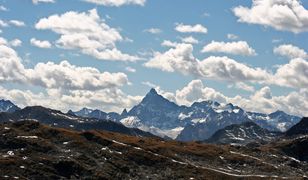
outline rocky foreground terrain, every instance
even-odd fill
[[[4,122],[0,124],[0,179],[107,179],[280,179],[284,178],[295,179],[305,179],[308,175],[308,136],[303,135],[281,138],[273,143],[263,145],[256,143],[251,143],[244,146],[201,144],[197,142],[188,143],[173,141],[168,141],[153,137],[138,137],[103,131],[77,131],[47,126],[34,121],[19,121],[17,122]]]

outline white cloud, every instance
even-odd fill
[[[0,27],[8,27],[8,26],[7,22],[4,21],[0,19]]]
[[[8,10],[5,6],[1,5],[0,7],[0,11],[8,11]]]
[[[67,112],[69,109],[78,110],[84,107],[87,107],[95,109],[101,109],[108,112],[121,112],[125,108],[130,108],[140,102],[142,98],[141,96],[131,96],[124,93],[119,89],[115,88],[104,89],[97,91],[83,91],[77,90],[68,92],[65,94],[56,90],[48,90],[45,92],[34,93],[29,90],[9,89],[0,86],[0,98],[8,99],[13,101],[15,103],[20,107],[29,106],[41,105],[45,107],[62,110],[63,112]]]
[[[184,43],[193,44],[197,44],[200,42],[198,40],[191,36],[189,36],[187,37],[181,38],[181,41]]]
[[[121,111],[122,109],[131,107],[141,100],[141,96],[129,96],[122,92],[120,88],[125,85],[129,85],[129,82],[126,74],[122,73],[118,73],[102,72],[96,68],[88,67],[79,67],[71,64],[67,61],[63,61],[58,64],[53,62],[41,63],[36,64],[33,68],[26,68],[22,63],[22,61],[16,52],[9,45],[6,39],[0,37],[0,83],[17,83],[23,86],[23,90],[13,89],[6,89],[0,86],[0,97],[12,100],[24,106],[29,105],[43,105],[47,107],[64,110],[71,108],[79,109],[85,106],[96,108],[104,107],[104,110],[117,111]],[[34,93],[33,92],[24,90],[28,86],[42,87],[45,88],[46,92]]]
[[[213,79],[218,80],[227,81],[242,82],[246,81],[257,82],[263,82],[267,80],[271,75],[267,72],[259,68],[253,68],[235,61],[227,57],[216,57],[212,56],[200,61],[193,56],[193,46],[190,44],[178,44],[176,47],[172,48],[167,51],[163,53],[158,52],[154,53],[154,57],[144,64],[146,67],[159,69],[163,71],[172,72],[179,72],[185,75],[192,75],[196,77]]]
[[[145,29],[144,32],[147,32],[153,34],[158,34],[162,33],[162,30],[158,28],[151,28],[149,29]]]
[[[300,0],[252,0],[252,4],[251,8],[240,6],[234,8],[233,11],[235,15],[239,18],[238,21],[240,22],[252,24],[258,24],[275,28],[277,30],[285,31],[289,31],[297,33],[308,31],[308,12],[305,8],[301,3]]]
[[[212,56],[205,59],[199,63],[200,69],[200,73],[201,77],[220,80],[224,81],[235,82],[255,82],[262,83],[268,81],[266,80],[272,76],[267,71],[260,68],[251,67],[236,61],[227,57],[218,57]]]
[[[161,44],[161,46],[168,47],[175,47],[179,44],[177,42],[173,42],[168,40],[164,40]]]
[[[174,93],[169,93],[167,98],[181,105],[190,105],[197,101],[212,100],[216,101],[220,103],[232,103],[248,111],[258,112],[265,113],[269,113],[273,112],[277,110],[281,110],[291,114],[302,116],[307,116],[308,97],[308,93],[307,89],[302,89],[298,91],[294,91],[282,96],[274,96],[272,93],[270,88],[266,86],[257,91],[249,97],[245,98],[240,96],[229,97],[214,89],[204,85],[201,80],[193,80],[184,87],[178,90]]]
[[[283,56],[284,56],[290,59],[299,58],[308,58],[308,55],[306,51],[298,47],[291,44],[284,44],[274,48],[273,52],[278,55]]]
[[[17,47],[22,45],[22,41],[19,39],[15,39],[11,41],[10,40],[9,44],[14,47]]]
[[[84,1],[92,3],[99,5],[109,6],[113,6],[117,7],[125,5],[135,5],[144,6],[146,2],[146,0],[84,0]]]
[[[201,33],[206,34],[208,32],[207,28],[201,25],[202,24],[190,25],[185,25],[181,23],[179,24],[177,24],[175,28],[176,31],[183,33]]]
[[[27,25],[22,21],[16,20],[10,20],[9,22],[10,24],[15,26],[18,27],[23,27]]]
[[[177,47],[172,48],[169,50],[163,53],[156,52],[154,53],[154,57],[144,64],[147,67],[152,68],[156,68],[164,71],[171,72],[176,72],[174,71],[180,72],[183,74],[188,75],[192,73],[196,73],[199,74],[197,69],[198,65],[198,63],[192,54],[193,48],[193,46],[189,44],[179,44],[175,46]]]
[[[227,38],[231,40],[235,40],[239,38],[237,35],[233,34],[227,34]]]
[[[39,63],[32,69],[26,69],[27,73],[26,74],[28,81],[35,85],[46,87],[51,89],[55,88],[59,88],[73,90],[96,90],[113,87],[119,87],[128,84],[128,80],[126,74],[122,73],[118,73],[100,72],[98,69],[89,67],[79,67],[72,65],[67,61],[63,61],[58,64],[52,62],[44,63]]]
[[[250,47],[246,41],[228,42],[220,42],[212,41],[212,42],[203,47],[202,51],[200,52],[206,53],[210,52],[211,53],[223,53],[237,55],[249,56],[253,56],[257,55],[254,49]]]
[[[19,82],[25,84],[30,84],[47,88],[52,89],[75,90],[95,90],[114,87],[119,87],[128,84],[128,80],[126,74],[122,73],[118,73],[100,72],[98,69],[89,67],[79,67],[71,64],[67,61],[63,61],[58,64],[51,62],[43,63],[39,63],[34,66],[34,68],[30,69],[25,68],[16,52],[11,48],[7,44],[6,40],[0,40],[0,71],[0,82]]]
[[[55,0],[32,0],[33,5],[34,4],[45,3],[55,3]]]
[[[308,63],[306,60],[298,58],[292,60],[287,64],[282,65],[273,73],[261,68],[255,67],[251,67],[224,56],[224,57],[211,56],[201,61],[193,56],[193,46],[190,44],[179,44],[163,53],[155,52],[152,58],[143,65],[149,68],[153,68],[168,72],[178,72],[184,75],[189,75],[194,77],[224,81],[225,81],[231,84],[235,84],[237,88],[245,89],[249,91],[253,90],[251,86],[247,86],[247,83],[253,83],[273,85],[277,85],[283,87],[288,87],[300,89],[308,87]]]
[[[206,100],[212,100],[220,102],[226,102],[226,97],[222,94],[218,92],[211,88],[205,87],[204,86],[201,80],[193,80],[186,86],[183,89],[179,90],[176,91],[175,95],[177,103],[186,105],[190,105],[194,102]]]
[[[306,60],[299,58],[295,59],[293,59],[287,64],[281,65],[277,70],[273,78],[271,83],[277,85],[290,87],[297,88],[306,88],[307,90],[308,84],[308,63]]]
[[[30,41],[31,45],[41,48],[51,48],[52,45],[51,44],[49,41],[45,40],[41,41],[43,40],[38,40],[35,38],[31,38]]]
[[[124,69],[129,72],[133,73],[137,72],[135,71],[137,70],[129,66]]]
[[[138,60],[141,58],[123,53],[117,48],[115,43],[126,40],[120,34],[117,29],[109,27],[99,16],[96,9],[92,9],[87,12],[83,12],[81,13],[73,11],[67,12],[61,15],[52,15],[47,18],[40,19],[36,25],[35,24],[36,29],[43,30],[51,30],[56,33],[60,34],[60,38],[56,42],[59,47],[66,49],[76,49],[80,50],[84,54],[86,54],[98,59],[105,60],[132,61]]]

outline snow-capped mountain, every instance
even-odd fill
[[[179,127],[172,129],[163,130],[153,126],[149,127],[149,126],[143,124],[139,118],[135,116],[128,116],[128,117],[121,119],[121,121],[120,122],[127,127],[132,128],[137,128],[144,131],[149,132],[157,136],[164,138],[170,138],[175,139],[178,135],[184,128],[183,127]]]
[[[241,124],[234,124],[226,127],[217,131],[208,139],[203,142],[209,143],[222,144],[236,144],[243,145],[247,144],[251,142],[265,142],[273,140],[274,138],[283,133],[273,132],[272,132],[268,130],[261,127],[255,123],[251,121],[248,121]]]
[[[300,120],[300,117],[289,115],[281,111],[269,114],[265,114],[252,112],[247,112],[241,108],[230,103],[228,104],[223,104],[213,101],[196,102],[189,106],[180,106],[168,100],[157,93],[155,89],[151,89],[149,92],[138,105],[134,106],[129,112],[125,112],[126,116],[121,116],[122,123],[130,127],[134,127],[149,131],[154,134],[161,136],[167,136],[168,132],[177,132],[172,135],[173,139],[177,133],[178,135],[176,139],[181,141],[202,140],[209,138],[212,135],[218,130],[233,124],[240,124],[247,121],[252,121],[262,127],[271,131],[285,131]],[[126,118],[130,116],[130,120],[139,120],[136,122],[127,124],[127,119],[123,120],[123,118]],[[156,132],[163,132],[163,134],[159,134],[152,131],[154,128]]]
[[[99,110],[95,110],[84,108],[77,112],[69,111],[68,113],[78,116],[92,118],[116,121],[120,122],[126,126],[140,129],[151,133],[161,137],[168,137],[182,141],[189,141],[196,140],[201,141],[210,137],[218,130],[234,124],[240,124],[247,121],[252,121],[263,128],[272,131],[277,131],[284,132],[299,121],[300,117],[289,115],[281,111],[277,111],[271,114],[267,114],[252,112],[248,112],[239,107],[232,104],[221,104],[211,100],[193,103],[191,106],[180,106],[158,94],[156,90],[152,88],[146,95],[141,102],[128,111],[125,108],[121,114],[115,113],[107,113]]]
[[[0,100],[0,112],[7,112],[11,113],[16,111],[17,110],[21,108],[18,107],[10,101],[8,100],[2,100],[4,99]]]

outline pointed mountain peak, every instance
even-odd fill
[[[75,113],[71,110],[70,110],[66,113],[70,115],[75,115]]]
[[[148,93],[147,95],[158,95],[157,91],[153,88],[151,88],[151,89]]]
[[[124,109],[121,114],[121,116],[127,116],[128,114],[127,110],[125,109]]]
[[[14,104],[9,100],[7,100],[1,99],[0,102],[0,112],[13,112],[20,109],[19,107]]]

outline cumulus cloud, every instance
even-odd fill
[[[274,53],[275,54],[286,57],[290,59],[299,58],[308,58],[308,55],[306,51],[298,47],[291,44],[284,44],[277,47],[275,47],[273,51]]]
[[[293,59],[288,63],[280,66],[277,70],[273,78],[271,83],[277,85],[290,87],[297,88],[306,88],[307,90],[308,84],[308,63],[306,60],[299,58],[295,59]]]
[[[43,40],[38,40],[35,38],[31,38],[30,41],[31,45],[41,48],[45,48],[45,49],[47,48],[51,48],[52,45],[51,44],[49,41],[45,40],[41,41]]]
[[[96,9],[92,9],[87,12],[83,12],[81,13],[73,11],[67,12],[61,15],[52,15],[46,18],[41,19],[36,23],[35,28],[41,30],[51,30],[56,33],[60,34],[60,38],[56,42],[58,47],[66,49],[75,49],[79,50],[84,54],[86,54],[98,59],[105,60],[132,61],[141,59],[138,57],[123,53],[116,48],[116,43],[125,40],[120,34],[116,28],[112,28],[105,23],[99,16]]]
[[[146,0],[84,0],[84,1],[92,3],[99,5],[108,6],[113,6],[117,7],[125,5],[135,5],[144,6],[146,2]]]
[[[8,47],[7,42],[0,40],[0,64],[1,62],[0,71],[0,82],[18,82],[26,84],[30,84],[52,89],[53,88],[61,88],[67,90],[95,90],[102,89],[110,87],[119,87],[128,84],[128,80],[127,76],[123,73],[118,73],[100,72],[98,69],[89,67],[79,67],[71,64],[67,61],[63,61],[58,64],[51,62],[43,63],[39,63],[34,66],[34,68],[30,69],[25,68],[16,52],[12,48]]]
[[[250,47],[246,41],[228,42],[220,42],[212,41],[212,42],[203,47],[202,51],[200,52],[207,53],[207,52],[214,53],[223,53],[237,55],[249,56],[253,56],[257,55],[254,49]]]
[[[189,36],[187,37],[181,38],[181,41],[184,43],[193,44],[197,44],[200,42],[198,40],[191,36]]]
[[[218,92],[211,88],[205,87],[204,86],[201,80],[194,80],[192,81],[182,89],[176,91],[175,96],[177,103],[181,104],[188,105],[192,104],[194,102],[206,100],[212,100],[220,102],[226,102],[226,97],[222,94]]]
[[[14,47],[18,47],[22,45],[22,41],[19,39],[14,39],[10,41],[9,44]]]
[[[168,98],[166,95],[165,97],[181,105],[190,105],[195,102],[199,101],[212,100],[216,101],[220,103],[231,103],[240,107],[248,111],[267,113],[271,113],[278,110],[281,110],[291,114],[302,116],[308,116],[306,108],[308,104],[308,93],[307,89],[302,89],[298,91],[294,91],[289,93],[285,95],[278,96],[274,96],[268,86],[263,87],[250,96],[246,98],[238,95],[233,97],[227,96],[220,92],[212,88],[205,86],[201,80],[197,79],[198,80],[193,80],[181,89],[177,90],[175,93],[168,92]]]
[[[162,30],[158,28],[151,28],[149,29],[145,29],[144,32],[147,32],[153,34],[158,34],[162,33]]]
[[[191,25],[187,25],[180,23],[181,24],[177,24],[175,28],[176,31],[183,33],[201,33],[206,34],[208,32],[207,28],[201,25],[202,24]]]
[[[55,0],[32,0],[33,5],[34,4],[45,3],[55,3]]]
[[[17,27],[22,27],[27,25],[22,21],[16,20],[11,20],[8,22],[12,25],[16,26]]]
[[[108,112],[121,112],[125,108],[130,108],[140,102],[142,98],[141,96],[131,96],[126,94],[117,88],[113,88],[105,89],[97,91],[90,91],[78,90],[70,91],[66,93],[60,92],[54,89],[50,89],[43,93],[44,92],[35,93],[29,90],[9,89],[0,86],[0,98],[13,100],[12,101],[16,104],[21,107],[39,105],[50,108],[62,110],[63,112],[67,112],[69,109],[78,110],[84,107],[87,107],[95,109],[101,109]]]
[[[172,48],[164,53],[156,52],[154,53],[154,57],[144,64],[146,67],[153,68],[161,69],[161,70],[169,72],[179,72],[183,74],[188,75],[194,73],[199,74],[197,68],[198,70],[198,62],[195,58],[192,53],[193,49],[193,46],[189,44],[177,44],[176,47]]]
[[[179,44],[177,42],[173,42],[168,40],[164,40],[161,44],[161,46],[166,47],[175,47]]]
[[[158,52],[154,53],[154,57],[144,64],[146,67],[159,69],[163,71],[172,72],[179,72],[185,75],[192,75],[198,77],[226,81],[245,82],[243,81],[260,82],[264,82],[271,75],[266,71],[259,68],[253,68],[241,63],[227,57],[218,57],[212,56],[200,61],[193,56],[193,46],[190,44],[178,44],[176,47],[172,48],[167,51],[163,53]]]
[[[36,64],[33,68],[27,68],[22,64],[22,60],[18,55],[15,50],[10,47],[6,39],[0,37],[0,83],[17,83],[23,85],[25,89],[29,86],[41,87],[45,88],[46,92],[34,93],[29,91],[14,89],[6,89],[0,85],[0,97],[12,100],[23,106],[30,105],[42,105],[53,108],[64,110],[68,110],[68,108],[74,108],[78,109],[85,106],[96,108],[103,108],[105,110],[120,111],[124,108],[132,107],[142,98],[139,96],[131,96],[127,95],[121,91],[121,87],[129,84],[129,82],[126,74],[122,73],[116,73],[104,72],[92,67],[81,67],[70,64],[68,61],[63,61],[57,64],[53,62],[41,63]]]
[[[235,7],[233,10],[234,14],[239,18],[238,21],[244,23],[254,24],[258,24],[275,28],[277,30],[286,31],[290,31],[294,33],[298,33],[308,31],[308,12],[305,8],[301,3],[300,0],[252,0],[252,5],[250,8],[241,6]]]

